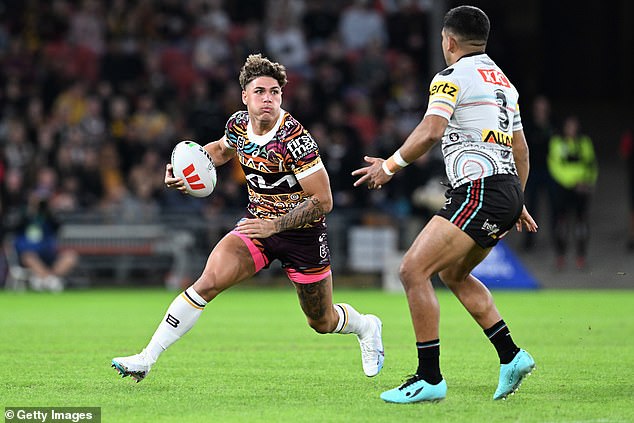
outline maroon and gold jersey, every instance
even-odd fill
[[[264,135],[256,135],[253,131],[247,111],[240,111],[233,114],[227,122],[225,130],[225,142],[228,148],[235,149],[246,178],[249,197],[248,211],[258,219],[273,219],[285,214],[303,202],[307,196],[298,181],[324,168],[319,153],[317,144],[306,129],[286,111],[281,110],[280,116],[273,129]],[[322,222],[323,216],[305,227],[310,227]]]

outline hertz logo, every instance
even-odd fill
[[[449,99],[455,101],[457,97],[459,89],[455,84],[449,82],[443,81],[439,81],[432,84],[430,88],[430,97],[437,96],[441,96]]]
[[[486,129],[482,131],[482,141],[492,143],[494,143],[508,147],[512,147],[512,143],[513,139],[512,135],[505,134],[505,133],[493,130],[488,130]]]
[[[202,183],[197,183],[201,178],[197,173],[193,174],[195,168],[193,163],[183,169],[183,174],[189,184],[191,190],[197,190],[204,189],[205,185]]]

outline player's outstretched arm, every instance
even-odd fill
[[[441,139],[449,122],[443,117],[432,115],[427,115],[410,134],[403,144],[391,157],[386,160],[380,158],[368,157],[364,158],[366,162],[371,163],[367,166],[356,170],[352,172],[352,176],[359,176],[359,180],[355,181],[354,186],[359,186],[366,183],[369,189],[380,189],[382,185],[388,182],[395,173],[401,170],[410,163],[427,152]]]

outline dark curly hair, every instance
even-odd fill
[[[240,84],[243,90],[245,89],[246,85],[255,79],[262,76],[267,76],[276,79],[282,89],[286,85],[287,79],[286,70],[284,66],[276,62],[273,62],[260,54],[250,54],[247,58],[240,72],[239,79]]]

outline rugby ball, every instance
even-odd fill
[[[183,179],[188,194],[197,197],[205,197],[210,195],[213,191],[216,185],[217,179],[216,169],[210,156],[202,146],[193,141],[185,140],[178,143],[174,148],[171,155],[171,161],[174,175]]]

